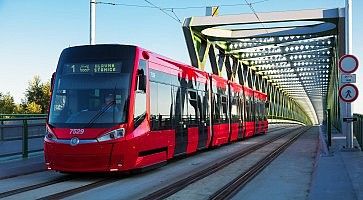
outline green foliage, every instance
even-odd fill
[[[39,76],[34,76],[32,80],[30,81],[25,93],[25,97],[20,104],[15,104],[14,99],[9,92],[5,95],[0,92],[0,114],[42,114],[47,113],[51,94],[50,89],[50,81],[42,83]]]
[[[30,102],[32,103],[27,104],[26,108],[26,112],[28,113],[35,114],[40,114],[42,109],[41,106],[34,102]]]
[[[48,110],[49,103],[50,97],[50,83],[48,80],[46,83],[42,83],[39,76],[34,76],[34,77],[29,83],[29,85],[25,93],[25,98],[26,98],[23,106],[21,107],[25,108],[25,113],[46,113]]]
[[[20,103],[22,104],[16,104],[15,113],[18,114],[26,114],[27,112],[26,107],[28,106],[24,103]]]
[[[16,106],[14,102],[14,98],[10,95],[10,93],[5,94],[0,93],[0,113],[3,114],[11,114],[15,113],[16,109]]]

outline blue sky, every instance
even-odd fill
[[[43,81],[48,80],[56,67],[60,52],[66,47],[85,44],[89,44],[89,0],[64,0],[60,1],[50,0],[0,0],[0,86],[0,92],[10,92],[14,97],[16,102],[20,102],[21,98],[24,98],[24,93],[30,79],[35,75],[39,75]],[[96,15],[96,43],[114,43],[135,44],[179,61],[190,63],[180,23],[169,17],[157,9],[105,5],[97,4]],[[344,7],[346,0],[269,0],[254,5],[254,9],[259,12]],[[182,7],[239,4],[246,2],[243,0],[230,0],[226,1],[208,0],[148,0],[161,7]],[[363,40],[358,38],[363,34],[363,29],[359,21],[362,17],[363,1],[353,0],[353,53],[363,59]],[[251,13],[250,7],[241,5],[233,7],[221,7],[219,15],[245,13]],[[200,9],[175,10],[175,14],[182,20],[187,17],[205,15],[205,9]],[[101,0],[107,2],[142,5],[149,5],[143,0]],[[363,113],[363,108],[355,107],[355,108]],[[358,83],[359,89],[363,86]],[[248,0],[251,2],[259,0]]]

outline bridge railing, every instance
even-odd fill
[[[363,151],[363,115],[359,114],[353,114],[353,117],[358,119],[354,122],[353,127],[353,133],[357,140],[360,146],[362,151]]]
[[[32,114],[31,115],[19,114],[10,115],[0,114],[0,157],[6,157],[10,156],[21,155],[24,157],[28,157],[29,153],[38,152],[43,151],[43,142],[42,138],[44,137],[45,127],[46,115]]]

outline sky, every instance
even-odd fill
[[[58,58],[62,50],[70,46],[89,44],[89,0],[0,0],[0,92],[5,93],[9,92],[14,98],[16,103],[20,103],[24,95],[28,83],[35,75],[39,75],[43,82],[50,79],[51,75],[56,69]],[[205,8],[185,9],[181,10],[175,9],[173,13],[169,13],[174,19],[157,9],[142,7],[150,5],[144,0],[96,0],[102,2],[138,5],[138,7],[116,5],[96,4],[96,44],[112,43],[131,44],[138,45],[150,50],[179,61],[189,64],[190,62],[181,25],[176,18],[181,21],[185,18],[193,16],[205,16]],[[346,0],[267,0],[253,5],[256,12],[263,12],[344,7]],[[236,4],[244,4],[245,0],[182,0],[147,0],[162,8],[191,7],[199,7]],[[363,28],[359,20],[363,18],[363,0],[353,0],[353,54],[363,59],[363,40],[359,38],[363,33]],[[221,6],[219,15],[251,13],[251,9],[245,5],[237,6]],[[354,104],[354,112],[363,113],[363,107],[356,102],[362,102],[363,96],[362,94]],[[363,74],[362,66],[358,69],[357,76],[358,82]],[[362,91],[363,87],[362,83],[357,83],[358,88]],[[252,3],[260,0],[247,0]]]

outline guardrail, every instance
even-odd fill
[[[46,115],[10,115],[0,114],[0,158],[5,157],[18,155],[22,155],[22,157],[28,157],[29,153],[38,152],[43,151],[43,140],[45,128]]]
[[[354,121],[353,128],[353,133],[357,140],[360,146],[362,151],[363,151],[363,115],[359,114],[353,114],[353,117],[358,119],[356,120],[358,121]]]

